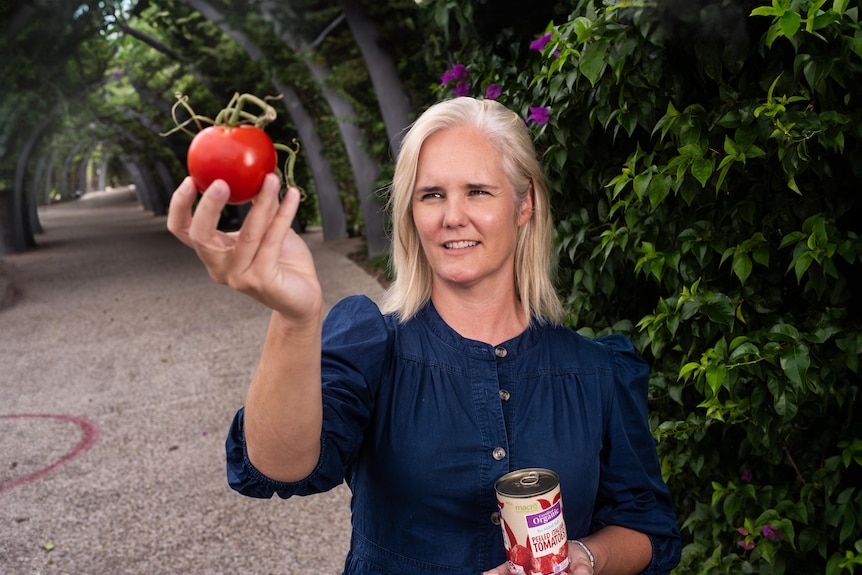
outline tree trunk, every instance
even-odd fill
[[[39,196],[39,192],[42,188],[43,182],[47,175],[47,169],[50,157],[44,154],[43,150],[35,167],[35,171],[32,177],[28,194],[29,198],[30,225],[35,236],[44,232],[38,214]]]
[[[386,231],[387,220],[382,198],[375,191],[375,181],[378,165],[368,153],[369,146],[367,137],[358,127],[354,120],[358,116],[352,104],[328,84],[327,80],[332,73],[330,69],[318,63],[306,55],[309,49],[304,40],[295,38],[286,30],[282,30],[280,35],[283,42],[300,56],[317,83],[336,121],[351,167],[361,206],[368,254],[373,256],[388,252],[389,243]],[[274,22],[278,21],[268,14],[268,8],[263,11]]]
[[[9,235],[7,248],[11,251],[23,251],[36,245],[32,227],[28,203],[30,199],[25,189],[26,173],[30,158],[36,143],[53,119],[53,115],[48,114],[36,126],[22,149],[17,162],[11,201],[11,210],[3,210],[4,228],[7,226],[13,232]]]
[[[147,211],[153,211],[152,195],[149,184],[138,164],[137,158],[133,157],[129,158],[123,157],[121,160],[132,179],[136,189],[136,193],[138,200]]]
[[[375,180],[378,166],[367,152],[367,137],[351,119],[357,117],[355,110],[351,104],[326,83],[326,78],[331,72],[305,58],[305,63],[314,76],[336,119],[352,169],[357,190],[361,204],[368,255],[373,256],[388,252],[389,245],[386,229],[386,216],[382,198],[375,191]]]
[[[158,197],[159,203],[155,212],[156,215],[166,215],[171,195],[178,185],[166,164],[161,160],[157,160],[155,167],[156,172],[162,185],[159,191]]]
[[[396,65],[388,53],[381,47],[379,32],[374,21],[368,17],[360,0],[342,0],[341,4],[347,18],[348,24],[360,50],[369,72],[387,132],[393,157],[397,157],[403,131],[411,122],[412,107],[409,99],[403,89]]]
[[[107,172],[112,154],[109,150],[104,150],[98,171],[98,181],[97,186],[99,190],[105,190],[107,186]]]
[[[78,187],[81,191],[82,194],[86,194],[90,190],[89,167],[92,157],[98,146],[98,142],[94,142],[89,148],[79,164],[78,181]]]
[[[51,154],[47,165],[46,176],[44,183],[43,194],[43,201],[44,205],[49,205],[51,202],[51,193],[54,181],[57,158],[59,151],[57,147],[52,147]]]
[[[61,190],[60,194],[61,198],[66,200],[76,198],[76,194],[78,181],[73,177],[72,166],[75,157],[85,142],[78,142],[69,153],[64,160],[61,175]]]

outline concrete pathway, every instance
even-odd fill
[[[237,574],[339,574],[349,539],[349,491],[343,486],[326,495],[288,500],[256,500],[237,495],[226,485],[223,444],[225,433],[254,370],[269,314],[261,305],[211,281],[195,255],[166,231],[164,218],[145,212],[128,189],[91,193],[77,201],[43,208],[39,215],[46,233],[38,235],[39,248],[23,254],[7,254],[0,263],[16,293],[0,312],[0,575]],[[382,291],[378,283],[345,256],[360,246],[357,239],[324,243],[318,230],[305,235],[315,255],[328,306],[351,293],[366,293],[376,299]]]

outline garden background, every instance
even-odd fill
[[[184,173],[189,134],[164,134],[188,116],[174,105],[179,92],[199,114],[214,116],[236,91],[282,97],[271,102],[280,115],[267,129],[275,141],[302,143],[296,175],[309,193],[299,224],[322,224],[327,240],[362,235],[370,257],[384,266],[389,242],[381,207],[400,133],[420,111],[438,99],[466,95],[496,99],[520,113],[533,131],[551,182],[561,292],[573,327],[590,336],[615,331],[629,335],[651,364],[650,416],[666,480],[674,495],[685,547],[678,573],[851,573],[862,568],[862,426],[859,414],[862,227],[862,33],[857,0],[700,0],[516,2],[511,0],[180,1],[8,0],[0,3],[2,90],[0,94],[0,252],[38,249],[38,205],[73,199],[84,191],[133,182],[145,209],[164,214],[171,192]],[[242,207],[224,215],[226,227],[242,219]]]

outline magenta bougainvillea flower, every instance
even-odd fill
[[[546,46],[550,41],[553,35],[553,32],[547,32],[532,42],[530,44],[530,49],[539,51],[543,51]]]
[[[492,83],[487,87],[485,97],[486,99],[495,100],[502,94],[502,87],[495,83]]]
[[[749,469],[744,469],[742,472],[741,476],[741,480],[744,481],[748,482],[752,481],[753,476],[751,470]]]
[[[465,65],[459,64],[454,64],[451,68],[445,71],[441,78],[441,87],[446,85],[453,80],[462,80],[469,78],[470,74]]]
[[[763,537],[770,540],[777,540],[781,538],[781,534],[779,530],[774,528],[770,526],[764,526],[761,530]]]
[[[470,92],[470,85],[468,80],[460,80],[457,84],[453,91],[456,96],[463,97],[468,96]]]
[[[550,109],[546,107],[537,107],[529,106],[530,112],[527,118],[527,122],[528,121],[532,120],[541,125],[547,124],[550,118]]]
[[[754,548],[756,544],[752,541],[740,540],[737,545],[746,550],[750,550]]]

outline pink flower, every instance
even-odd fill
[[[532,120],[541,125],[547,124],[550,118],[550,112],[549,108],[543,107],[537,107],[529,106],[530,112],[528,118],[527,116],[527,121]]]
[[[550,41],[553,35],[553,32],[547,32],[529,44],[530,49],[539,51],[543,51],[545,47]]]
[[[738,542],[738,546],[739,546],[746,550],[750,550],[754,548],[756,544],[752,541],[741,540]]]
[[[743,527],[739,527],[735,530],[739,533],[744,536],[745,536],[749,535],[749,531],[745,528]]]
[[[767,539],[772,540],[777,540],[781,538],[780,531],[770,526],[764,526],[761,531],[763,536]]]
[[[744,469],[742,472],[741,476],[741,480],[744,481],[748,482],[752,481],[753,476],[751,470],[749,469]]]
[[[441,86],[445,86],[452,80],[469,78],[469,73],[465,65],[459,64],[455,64],[441,76]]]
[[[501,95],[502,89],[497,83],[492,83],[487,87],[485,97],[486,99],[495,100]]]

